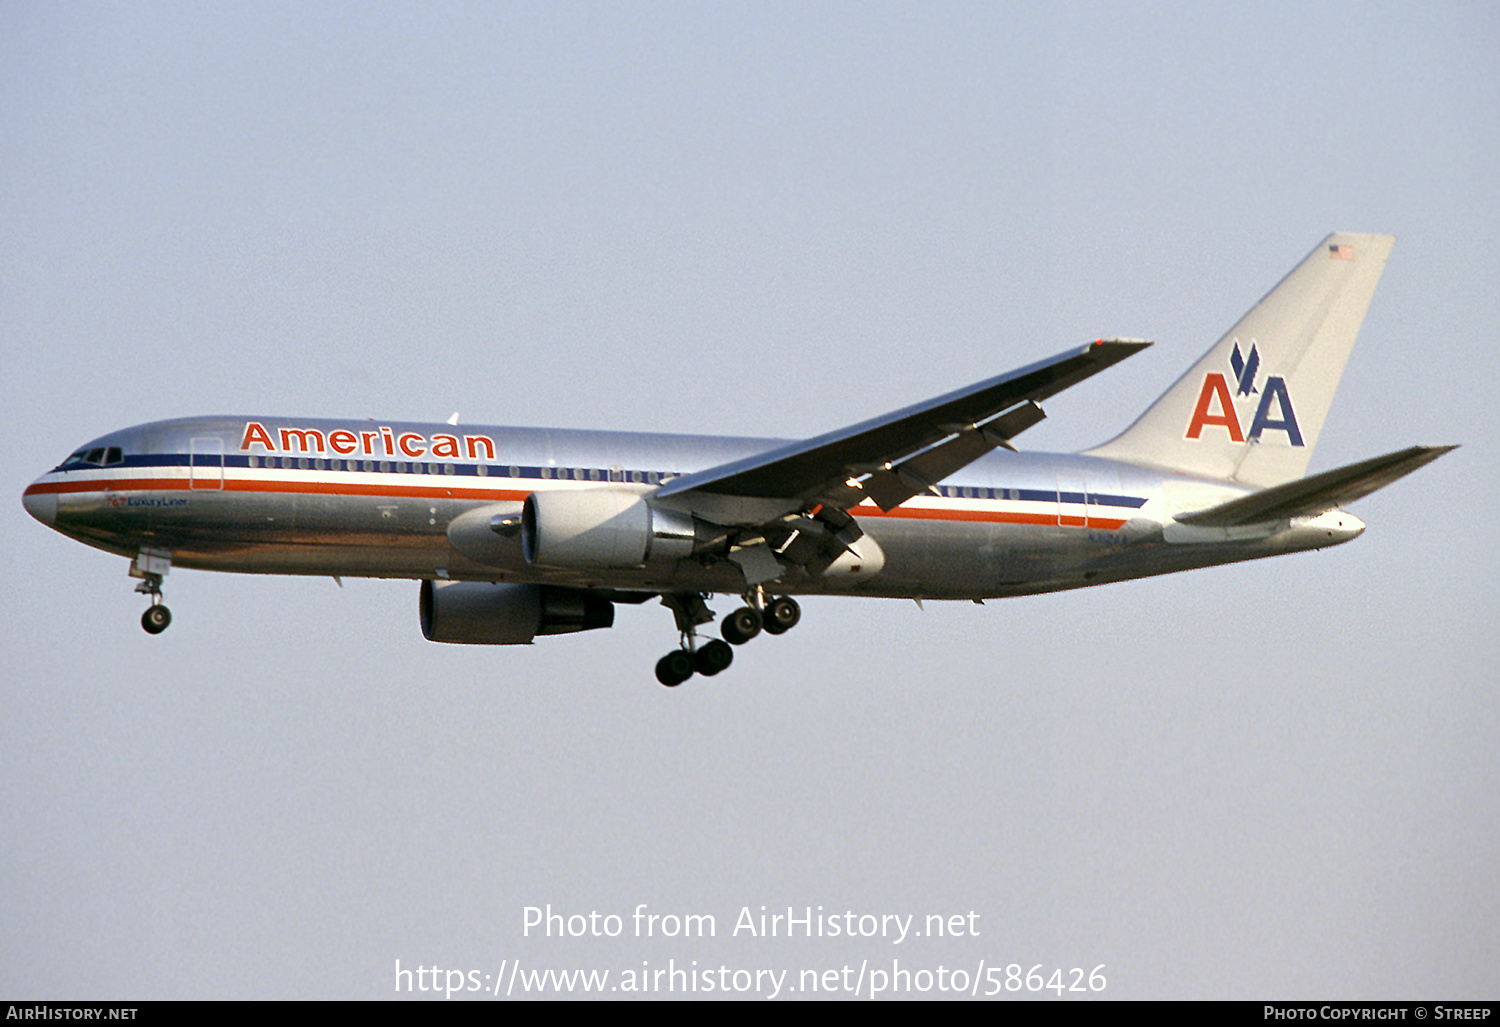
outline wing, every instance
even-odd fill
[[[659,490],[657,497],[740,497],[751,500],[778,500],[783,508],[821,505],[843,510],[869,497],[887,511],[1000,445],[1010,449],[1009,440],[1044,417],[1038,402],[1082,381],[1150,345],[1142,340],[1101,340],[1011,372],[865,422],[753,456],[674,479]],[[721,509],[731,504],[711,503]]]
[[[1044,418],[1039,402],[1151,345],[1143,340],[1101,340],[1005,374],[859,424],[672,480],[657,491],[655,500],[682,507],[713,523],[733,527],[726,539],[727,558],[740,567],[749,586],[782,578],[795,567],[810,575],[821,574],[847,551],[859,563],[869,559],[855,548],[864,533],[847,511],[868,498],[887,512],[997,447],[1014,448],[1009,440]]]

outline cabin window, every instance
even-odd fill
[[[480,476],[488,476],[489,472],[488,465],[481,464],[477,466],[477,474]]]

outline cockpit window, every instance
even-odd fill
[[[105,466],[123,463],[122,447],[114,446],[112,447],[99,447],[78,451],[72,454],[59,466],[59,470],[76,469],[87,466]]]

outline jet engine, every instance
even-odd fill
[[[527,563],[538,566],[577,569],[621,569],[688,557],[704,542],[710,541],[711,532],[687,513],[651,506],[638,493],[627,489],[591,489],[580,491],[561,490],[532,492],[526,499],[521,518],[521,551]]]
[[[430,641],[469,644],[530,644],[535,636],[568,633],[613,626],[614,604],[586,591],[547,585],[476,582],[441,582],[423,580],[420,595],[420,619],[423,636]]]

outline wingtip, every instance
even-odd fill
[[[1151,340],[1128,338],[1115,338],[1105,339],[1101,338],[1086,346],[1086,352],[1097,359],[1116,361],[1124,359],[1153,345]]]

